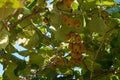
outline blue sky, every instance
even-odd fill
[[[0,63],[0,75],[4,74],[3,73],[3,67]]]
[[[120,0],[113,0],[117,3],[120,3]]]

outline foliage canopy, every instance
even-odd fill
[[[120,18],[120,4],[119,0],[55,0],[51,1],[47,0],[0,0],[0,62],[3,66],[4,72],[2,76],[2,80],[73,80],[71,79],[80,80],[120,80]],[[29,59],[28,60],[24,59],[20,59],[19,56],[14,56],[15,53],[24,57]],[[16,44],[18,45],[25,49],[17,49]]]

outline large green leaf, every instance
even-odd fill
[[[50,20],[51,18],[50,22],[51,20],[50,24],[57,29],[60,27],[61,23],[60,24],[61,19],[60,21],[60,15],[53,12],[52,12],[50,16]]]
[[[37,33],[35,33],[30,39],[26,47],[30,49],[37,47],[39,43],[39,37]]]
[[[19,44],[20,44],[25,47],[29,49],[36,48],[38,45],[39,47],[40,41],[43,39],[40,39],[41,35],[40,34],[42,33],[38,33],[38,29],[37,31],[33,26],[29,26],[27,27],[19,34],[18,35],[19,38],[18,39]],[[40,31],[39,30],[39,32],[40,32]]]
[[[95,14],[95,15],[92,16],[90,20],[87,21],[87,29],[91,32],[96,32],[102,34],[103,34],[110,28],[104,23],[103,19]],[[94,25],[93,26],[93,24],[94,24]]]
[[[13,45],[9,43],[6,47],[5,50],[8,52],[6,53],[11,53],[9,54],[17,52],[17,50]]]
[[[51,56],[55,54],[54,50],[52,48],[48,47],[45,47],[40,49],[39,48],[38,53],[39,53],[43,55],[45,55],[42,57],[46,57],[44,56],[46,55]]]
[[[105,54],[102,53],[100,54],[99,54],[96,60],[96,62],[100,64],[103,69],[110,69],[113,64],[114,55],[113,57],[112,54],[108,54],[104,53]]]
[[[15,76],[14,70],[16,69],[17,65],[13,63],[9,63],[7,69],[6,67],[5,75],[6,73],[6,77],[7,75],[9,79],[12,80],[18,80],[18,78],[19,77]]]
[[[15,75],[18,76],[20,75],[20,72],[24,71],[24,70],[26,67],[26,62],[24,61],[20,61],[22,62],[17,63],[17,66],[15,70],[14,71]],[[22,74],[23,74],[23,73],[22,72]]]
[[[55,30],[56,29],[60,28],[61,22],[61,17],[59,11],[55,5],[52,7],[54,7],[52,11],[51,12],[50,14],[49,12],[50,23],[54,28],[55,26]]]
[[[36,54],[32,53],[34,54],[30,54],[30,59],[29,63],[31,64],[35,64],[41,66],[39,67],[43,66],[44,60],[44,59],[40,54]]]
[[[120,42],[120,30],[117,34],[117,36],[114,36],[112,41],[111,42],[111,46],[114,48],[120,48],[120,44],[119,46]]]
[[[101,65],[95,62],[93,63],[91,59],[85,59],[84,61],[86,65],[89,70],[90,71],[94,71],[92,70],[98,71],[96,70],[101,70]]]
[[[83,76],[84,80],[89,80],[90,78],[90,76],[91,72],[89,71],[87,71]]]
[[[62,41],[66,41],[67,40],[66,35],[70,33],[71,32],[81,33],[83,30],[82,28],[69,27],[68,27],[64,25],[59,29],[57,29],[57,31],[55,33],[55,38],[58,40]]]
[[[30,56],[28,55],[32,53],[33,52],[26,50],[22,50],[24,51],[19,51],[18,53],[23,56],[25,57]]]
[[[96,1],[98,0],[85,0],[87,1],[82,1],[84,2],[80,5],[82,5],[82,9],[85,10],[95,9],[93,8],[96,7]]]

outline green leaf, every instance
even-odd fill
[[[21,22],[20,25],[17,27],[23,28],[26,27],[25,29],[27,29],[29,27],[29,28],[33,28],[32,26],[30,27],[31,21],[27,19],[27,20],[25,20]],[[27,27],[26,26],[27,26]]]
[[[111,46],[114,48],[120,48],[120,44],[119,46],[120,42],[120,30],[117,34],[117,36],[114,36],[112,41],[111,42]]]
[[[19,75],[22,74],[25,76],[29,75],[30,73],[30,69],[31,68],[27,67],[24,69],[19,71]]]
[[[68,27],[64,25],[59,29],[57,29],[57,31],[55,33],[55,38],[58,40],[63,41],[67,41],[66,35],[70,33],[71,32],[81,33],[83,31],[82,27],[78,28],[72,27]]]
[[[51,20],[50,24],[54,27],[56,28],[54,29],[58,29],[60,27],[61,23],[61,21],[59,13],[55,14],[57,13],[51,13],[50,16],[50,22]]]
[[[77,2],[73,2],[72,5],[72,7],[73,11],[77,10],[79,5]]]
[[[105,20],[105,24],[110,28],[113,28],[117,26],[119,21],[120,20],[113,18],[115,19],[111,19]]]
[[[35,64],[41,66],[39,67],[43,66],[44,61],[43,57],[39,54],[33,54],[35,53],[31,54],[30,55],[30,62],[29,60],[30,64]]]
[[[62,21],[61,20],[61,16],[59,15],[61,15],[58,11],[57,7],[56,6],[52,6],[54,7],[52,11],[51,12],[50,14],[49,12],[50,24],[56,29],[60,28],[61,23]]]
[[[5,75],[6,73],[6,77],[7,75],[9,79],[12,80],[18,80],[17,76],[15,76],[14,70],[16,69],[17,65],[13,63],[9,63],[7,69],[6,67]]]
[[[98,15],[93,15],[91,18],[91,20],[88,20],[87,23],[87,29],[91,32],[96,32],[102,34],[103,34],[110,28],[107,26],[106,25],[101,17],[96,16]],[[93,24],[94,24],[94,25],[93,26]]]
[[[9,42],[9,38],[8,35],[2,32],[0,32],[0,50],[5,49]]]
[[[119,65],[120,61],[120,59],[116,59],[114,63],[114,64],[116,67],[120,67],[120,63]]]
[[[110,69],[113,64],[113,61],[111,60],[105,59],[107,58],[102,58],[102,60],[97,61],[101,66],[103,69]]]
[[[32,1],[28,6],[27,8],[30,9],[32,9],[35,5],[37,2],[37,0],[32,0]]]
[[[85,0],[87,1],[82,1],[84,2],[80,5],[82,5],[82,9],[85,10],[95,9],[93,8],[96,7],[96,1],[98,0]]]
[[[26,57],[30,55],[28,54],[31,54],[31,52],[27,50],[23,50],[25,51],[19,51],[18,53],[21,55]]]
[[[82,5],[83,1],[84,0],[78,0],[76,1],[80,4],[78,5]]]
[[[0,74],[0,80],[3,80],[2,76]]]
[[[19,44],[20,44],[26,48],[30,49],[35,48],[38,46],[39,46],[40,43],[38,42],[42,40],[41,38],[40,40],[41,36],[38,36],[41,34],[39,33],[38,32],[35,28],[36,27],[31,26],[28,26],[26,27],[25,28],[21,33],[18,34],[19,39],[18,37],[18,40]]]
[[[9,53],[11,53],[9,54],[13,53],[17,52],[17,50],[13,45],[9,43],[6,47],[5,50]]]
[[[116,77],[118,76],[113,76],[111,80],[120,80]]]
[[[38,53],[44,54],[43,55],[47,55],[51,56],[55,54],[55,53],[52,48],[49,47],[45,47],[40,49],[39,48]],[[44,57],[45,57],[46,56],[44,56]]]
[[[18,76],[20,75],[20,72],[24,71],[24,70],[26,67],[26,62],[24,61],[22,61],[18,63],[16,69],[14,71],[15,75]]]
[[[30,9],[29,9],[25,7],[23,9],[26,14],[30,14],[31,13]]]
[[[83,76],[84,80],[89,80],[91,72],[89,71],[87,71]]]
[[[93,67],[91,67],[92,63],[92,60],[90,59],[85,59],[84,61],[90,71],[92,71],[94,67],[94,71],[95,69],[96,71],[101,69],[101,65],[95,62],[94,62]]]
[[[37,33],[35,33],[30,39],[27,45],[25,46],[30,49],[35,48],[38,46],[39,42],[39,37]]]
[[[120,13],[118,12],[115,13],[114,14],[113,12],[112,17],[116,18],[120,18]]]

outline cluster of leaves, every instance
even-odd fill
[[[73,80],[71,79],[80,80],[119,80],[120,78],[120,50],[120,6],[119,8],[120,3],[115,0],[59,0],[55,0],[50,3],[46,0],[0,0],[0,16],[1,14],[0,21],[0,62],[3,66],[4,72],[2,76],[2,80]],[[25,58],[28,57],[28,60],[24,59],[20,59],[19,56],[14,56],[15,52],[16,53]],[[23,48],[25,49],[19,49],[16,44]]]

